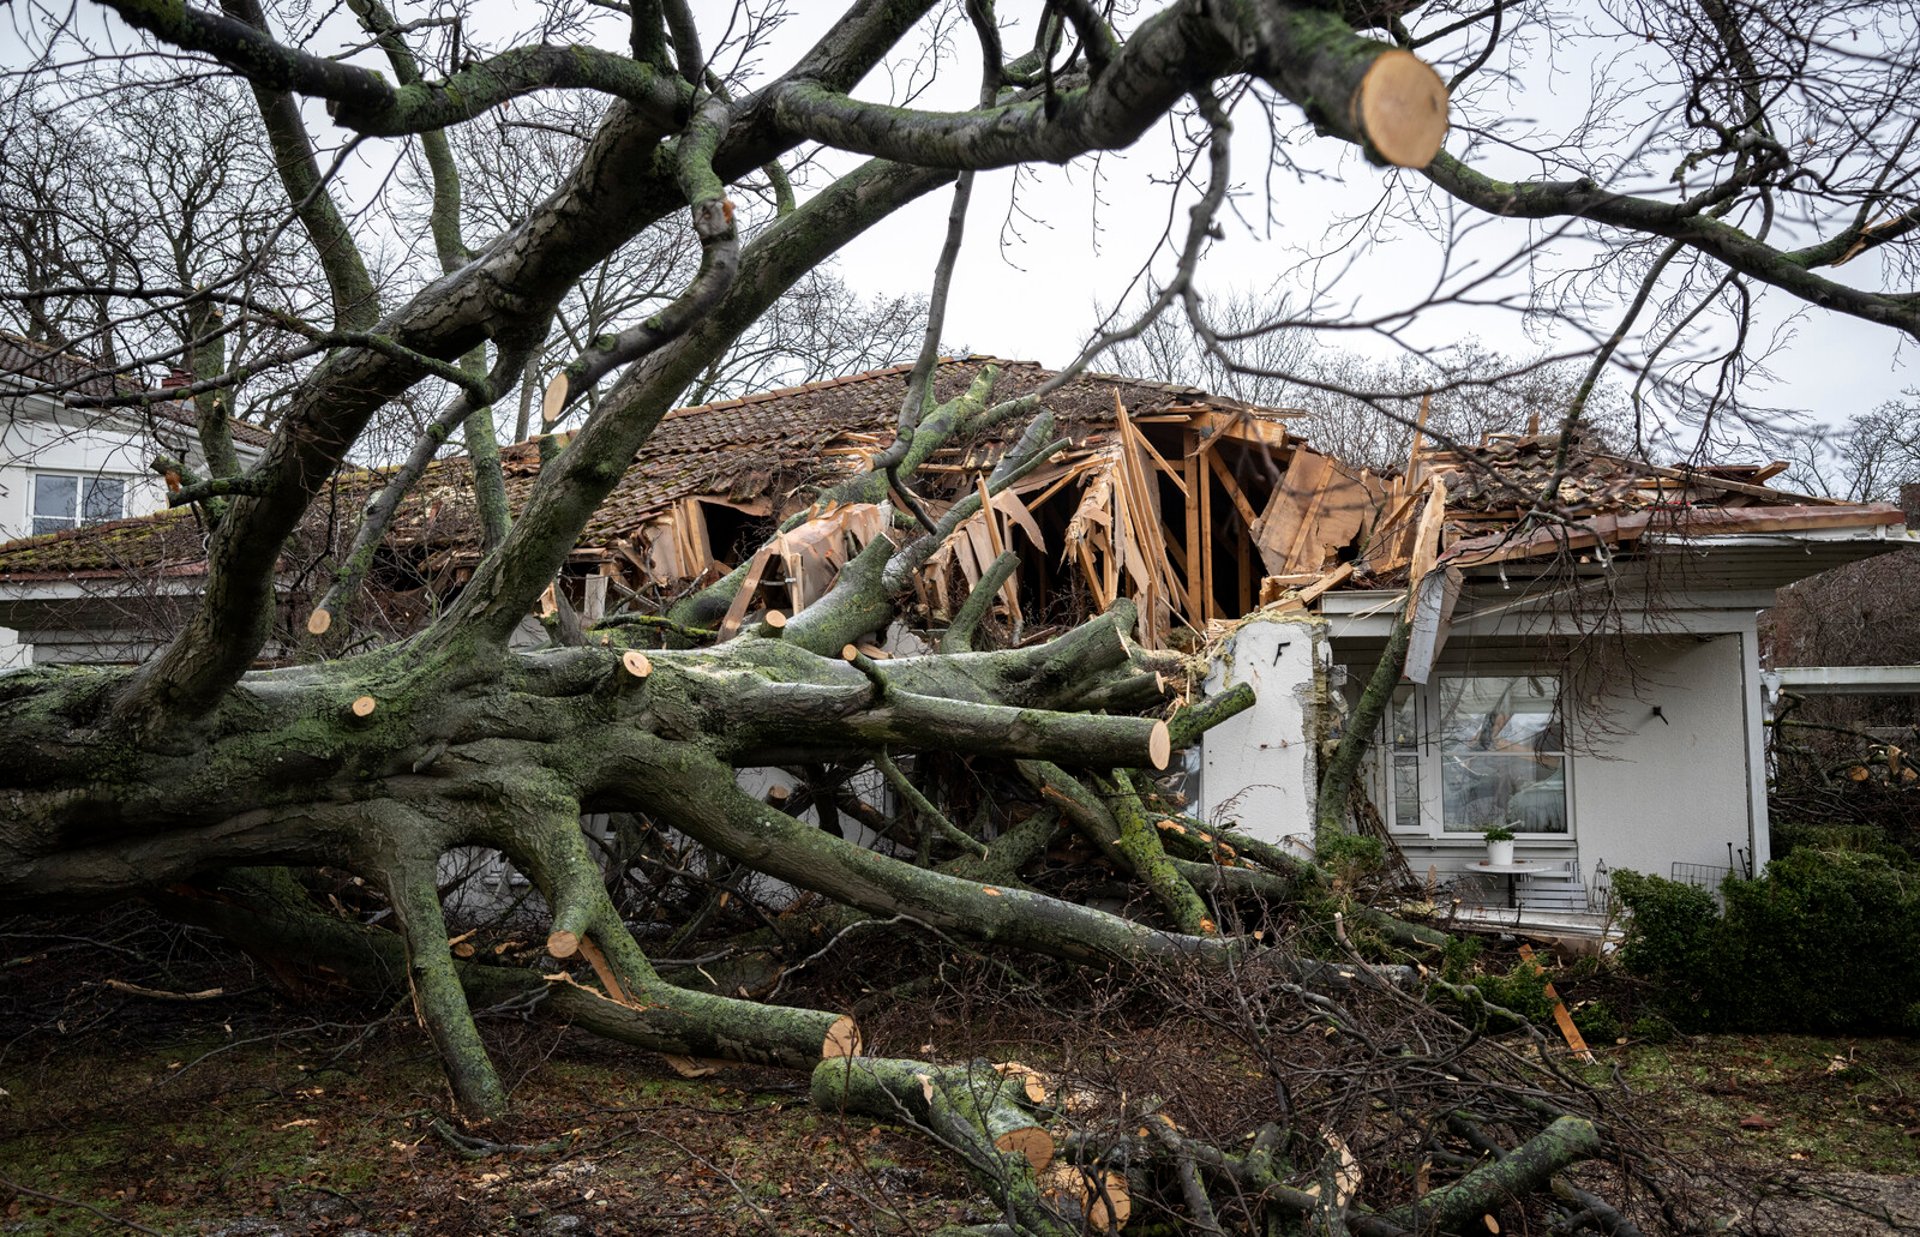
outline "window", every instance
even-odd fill
[[[126,482],[122,477],[61,475],[41,473],[34,477],[32,515],[32,535],[38,535],[119,518],[124,515]]]
[[[1396,696],[1383,746],[1384,795],[1395,831],[1448,834],[1477,834],[1498,823],[1522,833],[1563,834],[1570,832],[1565,756],[1557,680],[1550,675],[1438,675],[1428,686],[1403,686]]]

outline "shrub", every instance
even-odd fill
[[[1321,865],[1335,874],[1351,878],[1378,874],[1385,869],[1385,847],[1379,839],[1343,832],[1332,832],[1316,841],[1317,857]]]
[[[1683,1028],[1700,1030],[1893,1031],[1909,1029],[1920,990],[1920,878],[1877,855],[1802,847],[1772,862],[1760,879],[1725,883],[1725,914],[1717,914],[1709,893],[1670,881],[1626,872],[1616,874],[1614,889],[1630,915],[1621,959],[1628,969],[1655,982],[1662,990],[1664,1012]]]
[[[1553,1003],[1544,993],[1550,981],[1544,970],[1532,962],[1521,961],[1504,975],[1489,973],[1475,977],[1472,981],[1487,1001],[1510,1011],[1535,1024],[1547,1023],[1552,1017]]]
[[[1613,891],[1630,915],[1621,952],[1621,962],[1632,972],[1660,982],[1679,984],[1691,982],[1702,972],[1717,912],[1713,894],[1695,886],[1621,869],[1613,874]]]

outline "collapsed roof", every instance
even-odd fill
[[[1416,443],[1405,468],[1383,478],[1318,452],[1299,432],[1304,414],[1250,406],[1188,386],[1085,374],[1044,399],[1065,446],[961,527],[915,582],[930,621],[949,613],[1003,547],[1021,551],[1023,565],[1003,604],[1030,627],[1068,622],[1125,594],[1141,602],[1143,640],[1156,644],[1267,604],[1304,607],[1331,590],[1399,587],[1437,567],[1559,557],[1596,544],[1624,548],[1646,535],[1898,524],[1898,509],[1791,494],[1763,485],[1778,466],[1657,467],[1604,452],[1580,434],[1493,435],[1479,445]],[[826,508],[770,543],[780,520],[808,509],[831,484],[862,471],[890,440],[908,375],[904,365],[670,412],[585,529],[569,561],[569,597],[592,617],[611,604],[660,605],[748,561],[754,566],[738,608],[800,608],[823,593],[850,554],[902,518],[887,508]],[[185,510],[20,541],[0,548],[0,582],[101,577],[132,571],[189,574],[205,562],[197,526]],[[454,588],[477,561],[478,527],[466,459],[455,456],[433,464],[398,512],[383,553],[384,580]],[[935,453],[912,482],[933,515],[977,488],[1021,432],[1018,418]],[[330,501],[317,505],[294,552],[312,564],[383,478],[377,471],[345,474]],[[1028,393],[1052,376],[1038,365],[973,356],[940,363],[935,398],[955,398],[989,365],[997,367],[994,401]],[[509,504],[518,511],[538,477],[542,446],[532,441],[503,450]]]

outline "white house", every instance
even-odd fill
[[[205,473],[191,406],[173,399],[140,407],[90,409],[72,408],[64,397],[69,388],[96,394],[107,389],[109,380],[90,376],[90,363],[0,332],[0,541],[42,536],[149,515],[166,509],[167,490],[150,465],[157,454],[167,454]],[[23,603],[43,602],[65,612],[89,598],[110,599],[127,590],[118,580],[75,580],[7,584],[7,599]],[[33,661],[64,660],[61,641],[51,642],[36,655],[34,633],[0,626],[0,667]],[[234,425],[235,447],[244,464],[257,459],[269,437],[253,426]],[[133,648],[119,649],[108,635],[103,648],[87,650],[83,659],[129,659],[139,654]],[[94,607],[99,621],[82,626],[112,626],[112,604]]]
[[[1270,839],[1310,846],[1321,746],[1284,735],[1332,742],[1382,656],[1397,619],[1414,614],[1407,668],[1366,763],[1365,788],[1375,835],[1389,842],[1415,878],[1455,887],[1466,876],[1476,900],[1516,903],[1537,921],[1541,911],[1599,912],[1607,871],[1629,868],[1715,888],[1726,874],[1753,876],[1770,860],[1758,619],[1779,587],[1862,558],[1920,545],[1898,509],[1870,504],[1781,505],[1725,509],[1653,508],[1571,521],[1530,538],[1503,533],[1459,540],[1434,558],[1411,607],[1406,586],[1329,591],[1316,612],[1283,611],[1242,624],[1220,651],[1211,686],[1253,681],[1258,703],[1206,736],[1199,789],[1200,813],[1229,817]],[[1515,872],[1491,868],[1483,833],[1498,824],[1516,832]]]
[[[1213,654],[1212,689],[1252,681],[1258,703],[1207,735],[1186,787],[1196,812],[1262,837],[1311,843],[1319,768],[1402,615],[1413,616],[1407,665],[1354,814],[1411,872],[1497,903],[1514,902],[1583,911],[1602,871],[1625,867],[1712,882],[1727,870],[1758,871],[1769,852],[1756,620],[1780,586],[1852,560],[1920,545],[1893,506],[1842,503],[1768,487],[1776,465],[1658,466],[1557,434],[1497,435],[1474,447],[1416,450],[1398,475],[1376,476],[1312,448],[1297,413],[1251,407],[1194,388],[1086,374],[1047,397],[1064,448],[994,501],[994,524],[974,516],[916,582],[927,625],[938,628],[1005,543],[1021,551],[1015,593],[1029,640],[1129,595],[1138,605],[1140,644]],[[849,506],[818,514],[769,544],[771,529],[889,440],[907,377],[902,366],[672,412],[588,524],[557,585],[589,619],[620,598],[675,597],[745,561],[749,578],[720,629],[773,608],[792,615],[825,593],[860,537]],[[165,612],[198,593],[205,557],[192,511],[177,511],[0,546],[0,623],[32,627],[36,661],[139,658],[173,625]],[[436,461],[399,509],[367,589],[397,631],[409,611],[460,587],[480,551],[466,460]],[[298,632],[327,555],[379,477],[347,477],[295,553],[310,595],[285,597],[287,629]],[[929,461],[921,498],[935,508],[973,491],[1022,430],[1012,422]],[[995,366],[997,398],[1036,388],[1051,376],[1035,365],[971,357],[942,362],[937,391],[950,399]],[[523,502],[540,468],[537,443],[502,451],[509,503]],[[1516,830],[1519,871],[1486,872],[1483,831],[1497,824]]]

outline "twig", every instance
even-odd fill
[[[83,1200],[72,1199],[32,1189],[21,1185],[4,1176],[0,1176],[0,1188],[58,1205],[83,1209],[109,1222],[143,1234],[149,1234],[153,1237],[166,1237],[159,1231],[112,1214]]]

